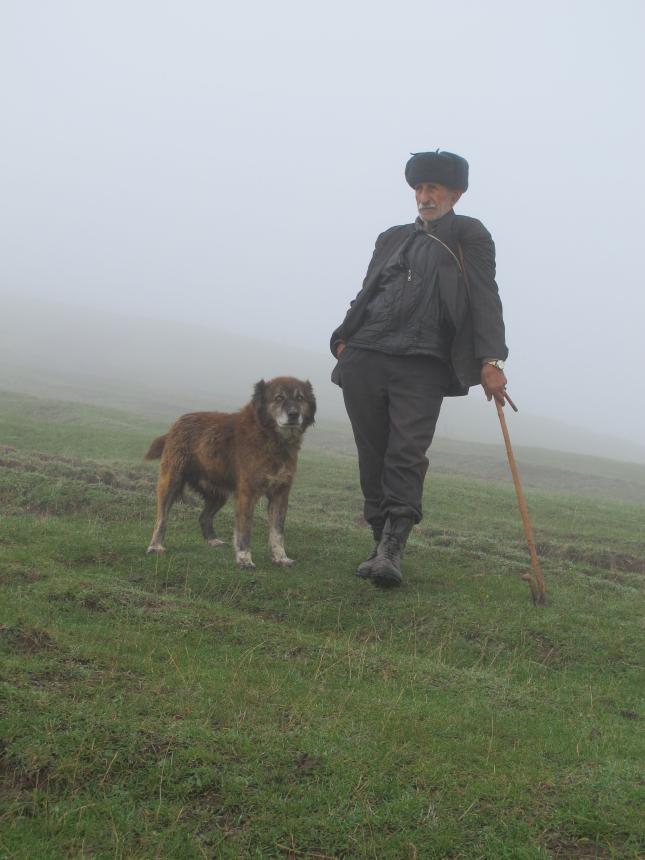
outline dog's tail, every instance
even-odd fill
[[[144,457],[145,460],[150,460],[159,459],[161,456],[166,442],[167,434],[154,439]]]

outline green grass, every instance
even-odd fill
[[[644,855],[643,778],[642,591],[645,560],[644,506],[540,490],[527,493],[551,603],[535,610],[520,576],[529,566],[512,485],[432,473],[427,486],[426,517],[412,535],[404,564],[406,584],[399,592],[379,592],[351,574],[371,544],[360,518],[361,506],[354,457],[308,446],[302,456],[287,522],[287,550],[299,563],[288,571],[270,565],[264,510],[258,510],[253,543],[256,572],[234,569],[230,545],[214,550],[201,543],[193,500],[173,509],[164,558],[144,555],[153,523],[156,465],[140,462],[150,439],[167,427],[141,416],[15,397],[0,418],[0,780],[0,858],[456,858],[637,858]],[[220,533],[229,540],[233,517],[229,506],[221,514]]]

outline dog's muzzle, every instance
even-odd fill
[[[299,429],[303,421],[301,413],[296,407],[292,409],[289,409],[282,413],[278,421],[281,428],[292,429]]]

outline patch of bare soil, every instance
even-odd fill
[[[0,739],[0,789],[4,789],[7,793],[11,792],[19,795],[24,792],[30,792],[38,788],[44,787],[50,780],[50,769],[45,765],[29,768],[24,766],[18,759],[10,754],[5,744]]]
[[[154,488],[157,479],[145,469],[137,470],[130,468],[109,468],[99,463],[92,461],[35,451],[26,454],[8,446],[0,446],[0,466],[16,472],[36,472],[52,477],[64,478],[88,484],[99,484],[122,490],[148,490]]]
[[[47,600],[52,603],[68,604],[78,606],[90,612],[97,613],[104,613],[117,611],[130,607],[151,613],[162,611],[168,606],[163,601],[146,594],[125,591],[115,591],[98,589],[89,584],[80,583],[77,590],[69,590],[58,592],[52,592],[47,596]]]
[[[645,574],[645,557],[626,553],[614,552],[607,549],[596,549],[571,545],[563,545],[543,543],[536,546],[539,557],[546,558],[554,558],[587,565],[596,569],[617,572]]]
[[[312,756],[306,753],[301,753],[296,760],[296,769],[298,774],[303,775],[307,775],[319,770],[323,762],[321,757],[317,756]]]
[[[562,860],[603,860],[612,856],[610,849],[586,839],[572,839],[560,834],[550,834],[545,842],[545,847],[550,853],[553,858],[562,858]]]
[[[26,625],[19,624],[14,626],[0,625],[0,645],[16,654],[36,654],[58,650],[54,641],[46,631]]]
[[[10,564],[0,568],[0,586],[7,586],[26,585],[34,583],[43,579],[43,575],[32,569],[27,569],[17,564]]]
[[[562,653],[552,641],[544,634],[532,631],[527,631],[536,648],[539,661],[542,665],[555,665],[562,662]]]

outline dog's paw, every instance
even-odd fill
[[[218,538],[212,538],[207,541],[208,545],[214,547],[218,547],[220,546],[225,545],[225,541],[222,540]]]
[[[254,570],[256,567],[252,560],[251,553],[248,551],[238,551],[236,555],[236,563],[238,568],[242,570]]]
[[[295,565],[296,561],[285,556],[285,557],[278,559],[273,559],[273,564],[278,566],[285,567],[291,567]]]
[[[152,544],[146,549],[146,554],[150,555],[151,554],[162,554],[166,551],[165,547],[159,544]]]
[[[238,569],[243,570],[256,570],[256,565],[251,561],[239,561],[236,563]]]

